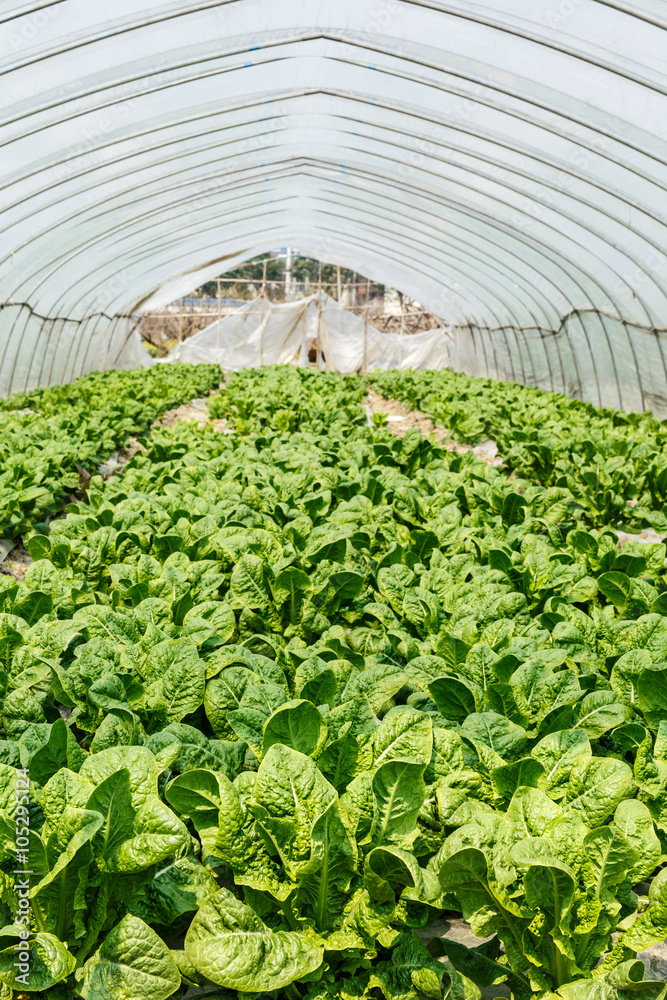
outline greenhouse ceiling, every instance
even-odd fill
[[[0,393],[63,380],[120,362],[139,312],[164,303],[253,255],[284,244],[402,288],[452,325],[460,370],[534,384],[626,409],[666,409],[667,243],[667,6],[663,0],[489,0],[480,2],[427,0],[189,0],[117,0],[108,6],[83,0],[20,3],[0,1],[1,56]]]

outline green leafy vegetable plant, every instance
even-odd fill
[[[636,993],[663,1000],[665,984],[647,981],[637,955],[667,935],[667,650],[665,544],[619,543],[613,528],[633,507],[618,476],[620,506],[581,486],[590,454],[579,440],[578,408],[566,438],[567,401],[516,392],[525,427],[537,403],[558,413],[561,457],[496,468],[411,431],[396,438],[387,427],[367,426],[362,378],[270,367],[232,376],[208,408],[229,425],[155,427],[120,476],[95,477],[50,525],[25,536],[33,561],[23,581],[0,575],[0,908],[0,997],[22,988],[14,963],[22,927],[17,894],[15,769],[29,774],[30,966],[28,990],[54,1000],[172,996],[314,1000],[474,1000],[497,984],[518,999],[625,1000]],[[374,376],[375,387],[430,412],[426,388],[469,386],[450,425],[461,439],[499,433],[501,403],[517,389],[465,382],[447,372]],[[480,943],[471,949],[435,932],[439,921],[456,915],[467,922]],[[625,437],[662,426],[602,413]],[[496,399],[495,424],[482,423],[486,396]],[[66,388],[53,392],[53,406],[65,405]],[[555,476],[559,460],[580,470]]]

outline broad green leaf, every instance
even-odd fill
[[[272,745],[281,744],[308,756],[318,756],[322,749],[327,736],[327,728],[319,711],[311,702],[303,700],[294,700],[286,703],[278,708],[265,724],[262,745],[262,755],[265,756]]]
[[[349,701],[362,697],[367,698],[374,712],[378,712],[384,703],[393,697],[405,685],[406,676],[398,667],[392,664],[381,664],[352,675],[344,691],[342,698],[343,702]]]
[[[347,701],[327,714],[327,723],[330,736],[338,736],[345,725],[349,723],[351,735],[356,736],[375,732],[377,722],[370,703],[364,695]]]
[[[210,740],[195,728],[181,723],[172,723],[148,739],[146,746],[159,758],[160,754],[171,746],[175,749],[169,765],[173,771],[182,773],[195,768],[206,768],[224,773],[231,781],[240,773],[243,767],[246,746],[241,742]]]
[[[298,690],[299,696],[317,706],[326,704],[330,706],[334,706],[338,687],[338,680],[333,669],[326,668],[305,682]]]
[[[509,982],[513,994],[519,1000],[525,1000],[533,994],[530,984],[523,976],[516,976],[508,967],[497,962],[491,957],[485,954],[481,948],[470,948],[459,942],[445,937],[436,939],[434,948],[429,943],[429,949],[435,954],[443,953],[455,969],[481,988],[487,990],[491,987],[503,982]]]
[[[339,792],[343,791],[358,774],[370,771],[373,766],[373,747],[371,738],[369,734],[354,736],[352,732],[352,722],[345,724],[339,737],[328,744],[318,759],[318,766],[327,779]]]
[[[232,573],[230,585],[230,595],[233,607],[243,607],[264,612],[271,605],[271,595],[266,579],[266,570],[264,562],[258,556],[250,554],[244,554],[236,565]]]
[[[96,811],[68,807],[64,810],[56,831],[56,845],[62,845],[59,851],[54,852],[55,856],[45,859],[47,867],[40,871],[41,879],[31,890],[31,897],[37,897],[59,877],[76,857],[78,853],[88,845],[103,826],[103,816]],[[67,901],[59,899],[58,906]]]
[[[67,946],[51,933],[39,932],[31,936],[27,945],[29,952],[29,961],[21,963],[17,947],[20,941],[19,932],[22,928],[17,924],[3,929],[2,936],[16,939],[9,947],[5,947],[0,950],[0,981],[9,991],[8,996],[19,996],[24,993],[43,995],[53,986],[67,979],[75,969],[77,959],[67,950]]]
[[[637,857],[627,875],[635,883],[647,878],[651,875],[660,862],[662,854],[661,844],[655,832],[653,820],[647,806],[636,799],[625,799],[617,806],[614,816],[613,824],[636,851]]]
[[[62,719],[52,724],[47,742],[31,755],[29,766],[31,779],[43,786],[61,768],[66,767],[74,772],[78,771],[86,758],[86,754],[78,745],[74,735]]]
[[[392,886],[396,884],[414,889],[414,894],[416,898],[423,901],[434,900],[439,896],[441,891],[439,881],[427,870],[420,867],[417,860],[411,852],[402,850],[398,848],[385,846],[374,848],[367,857],[366,862],[368,866],[377,877]]]
[[[577,761],[590,758],[592,753],[589,737],[583,729],[571,729],[552,733],[546,736],[533,747],[531,755],[542,764],[545,772],[539,784],[553,800],[560,801],[564,796],[572,767]]]
[[[370,835],[371,841],[375,847],[390,845],[402,848],[410,847],[417,834],[416,820],[425,798],[425,787],[423,779],[424,765],[410,761],[398,760],[391,760],[380,766],[372,777],[372,788],[374,807],[373,821]]]
[[[593,739],[598,738],[606,732],[623,724],[633,718],[633,713],[630,707],[619,700],[615,692],[611,691],[594,691],[585,696],[578,708],[574,729],[581,728]]]
[[[102,814],[103,824],[95,838],[95,846],[105,870],[120,873],[136,872],[185,852],[188,848],[190,839],[186,829],[170,809],[155,795],[148,796],[136,810],[132,802],[129,771],[124,769],[109,776],[95,791],[87,803],[87,809]]]
[[[332,802],[323,814],[315,822],[312,829],[312,862],[307,873],[300,879],[296,898],[300,909],[307,905],[309,914],[314,919],[316,930],[321,933],[332,929],[349,900],[350,884],[357,871],[357,848],[342,820],[337,802]]]
[[[131,794],[134,807],[138,808],[150,796],[158,795],[158,770],[155,757],[149,750],[143,747],[116,747],[88,756],[78,773],[93,784],[101,784],[104,780],[122,769],[128,769]]]
[[[274,744],[268,751],[258,770],[255,788],[256,813],[257,821],[274,844],[288,870],[296,875],[315,860],[313,830],[316,822],[337,798],[336,792],[309,757],[281,744]]]
[[[572,916],[575,888],[575,873],[566,865],[555,860],[532,856],[523,876],[526,903],[532,908],[546,914],[553,935],[556,940],[562,936],[566,936],[571,932]],[[526,864],[526,857],[522,864]]]
[[[179,722],[187,715],[195,712],[204,701],[205,679],[205,663],[199,657],[195,644],[190,639],[182,639],[169,644],[165,649],[161,658],[162,665],[160,678],[153,683],[149,690],[154,695],[158,695],[164,700],[167,722]]]
[[[565,810],[578,812],[586,824],[591,827],[599,826],[612,814],[623,799],[630,798],[634,795],[636,788],[630,767],[623,762],[610,758],[583,758],[576,761],[572,768],[566,790],[564,805]]]
[[[638,683],[639,677],[644,669],[650,666],[651,658],[647,650],[641,649],[635,649],[627,652],[617,659],[612,669],[610,679],[613,690],[621,697],[624,702],[634,708],[638,701]]]
[[[439,711],[445,718],[450,719],[454,722],[462,722],[470,715],[474,714],[481,705],[469,683],[449,676],[438,678],[428,684],[428,690]]]
[[[503,501],[501,516],[504,523],[511,525],[519,524],[523,522],[525,518],[525,509],[527,505],[526,500],[520,493],[509,492]]]
[[[649,904],[647,908],[618,940],[611,954],[603,964],[603,969],[614,965],[616,956],[623,956],[626,948],[636,952],[642,952],[653,945],[664,941],[667,936],[667,869],[662,869],[652,881],[649,891]]]
[[[544,777],[544,767],[540,762],[531,757],[524,757],[507,765],[491,769],[490,775],[495,791],[499,798],[508,801],[519,788],[526,787],[537,788]]]
[[[506,921],[522,914],[522,909],[495,883],[490,875],[487,860],[483,852],[479,848],[471,847],[460,850],[445,858],[438,856],[433,860],[432,864],[439,878],[444,893],[455,897],[465,920],[470,923],[475,933],[487,928],[494,922],[497,933],[507,926]]]
[[[624,573],[616,571],[604,573],[597,580],[599,590],[620,612],[624,609],[631,598],[632,592],[632,583],[629,577]]]
[[[524,838],[542,837],[549,824],[561,814],[561,809],[542,790],[526,786],[517,788],[507,809],[507,818],[513,822]]]
[[[247,744],[260,761],[263,756],[262,748],[264,727],[268,719],[268,714],[248,708],[227,712],[227,722],[233,734],[240,740]]]
[[[374,736],[374,767],[377,768],[387,761],[394,759],[410,760],[427,765],[431,759],[433,744],[432,722],[420,712],[405,706],[400,706],[387,713],[375,731]]]
[[[628,877],[637,858],[637,853],[633,846],[614,823],[608,826],[597,828],[586,835],[584,839],[584,849],[587,862],[593,870],[599,894],[603,895],[604,890],[614,892]]]
[[[298,622],[304,598],[312,593],[313,584],[309,576],[301,570],[292,566],[283,570],[277,575],[273,584],[273,598],[279,606],[285,605],[289,621],[295,626]]]
[[[228,890],[222,889],[201,908],[189,928],[185,941],[186,956],[196,970],[213,982],[228,989],[251,993],[266,993],[281,989],[315,971],[322,963],[324,946],[315,936],[296,931],[271,931],[250,907],[238,900]]]
[[[547,665],[533,657],[520,666],[511,676],[510,685],[520,713],[528,719],[537,720],[543,717],[549,712],[562,705],[575,703],[581,696],[582,692],[576,677],[568,670],[559,670],[555,672]]]
[[[661,721],[667,720],[667,669],[662,665],[651,665],[639,674],[637,685],[638,703],[639,707],[651,729],[657,730]]]
[[[186,927],[189,922],[188,915],[194,914],[205,901],[217,893],[219,887],[212,874],[199,862],[192,857],[185,857],[160,869],[153,880],[146,888],[145,894],[132,908],[133,914],[156,928],[162,934],[169,934],[168,940]]]
[[[521,727],[494,712],[472,713],[464,720],[461,730],[462,734],[486,745],[507,761],[511,761],[521,756],[527,745],[526,731]]]
[[[380,989],[386,1000],[414,1000],[424,997],[434,1000],[440,1000],[442,993],[442,981],[445,970],[442,964],[433,958],[415,934],[411,932],[405,934],[392,951],[388,960],[379,962],[374,966],[370,981],[370,985]],[[468,993],[470,1000],[474,994]]]
[[[5,764],[0,764],[0,859],[5,860],[14,854],[15,850],[17,807],[17,775],[15,769]]]
[[[136,811],[132,802],[129,771],[125,768],[110,775],[98,786],[88,800],[87,809],[100,814],[103,821],[95,838],[96,852],[105,865],[116,860],[119,851],[123,844],[133,836]]]
[[[167,801],[179,815],[190,819],[198,833],[206,854],[214,856],[220,823],[220,811],[222,804],[222,796],[221,787],[226,780],[214,772],[202,769],[192,769],[174,779],[166,788],[165,795]]]
[[[108,934],[97,951],[76,974],[77,987],[84,1000],[109,1000],[114,997],[136,1000],[163,1000],[175,993],[181,983],[181,976],[167,946],[149,926],[136,916],[127,914]]]

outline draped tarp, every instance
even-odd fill
[[[173,349],[168,360],[196,363],[217,363],[228,372],[267,364],[308,364],[309,350],[319,344],[321,368],[344,373],[380,369],[441,368],[449,365],[451,338],[443,328],[414,335],[384,334],[351,311],[339,308],[334,300],[324,293],[293,302],[274,304],[267,299],[251,301],[233,313],[221,318]]]

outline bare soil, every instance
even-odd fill
[[[448,449],[458,453],[473,452],[476,456],[491,466],[501,466],[504,462],[498,454],[497,444],[489,439],[474,447],[460,443],[451,438],[450,431],[434,424],[431,419],[419,411],[412,410],[406,405],[396,400],[386,399],[369,389],[364,405],[370,424],[372,414],[379,413],[387,416],[387,428],[397,436],[403,437],[408,429],[417,429],[426,437],[433,435],[438,443]]]
[[[192,400],[192,401],[173,410],[167,411],[157,423],[157,426],[174,426],[177,422],[188,420],[195,421],[200,429],[208,424],[224,434],[233,432],[228,428],[226,419],[211,420],[207,407],[207,401],[210,396]],[[220,394],[217,390],[210,393],[211,397]],[[223,388],[226,377],[221,384]]]
[[[210,421],[205,399],[198,399],[182,405],[176,409],[170,410],[164,413],[161,419],[157,423],[158,426],[173,426],[177,423],[184,420],[195,420],[200,428]]]
[[[0,561],[0,574],[12,576],[19,581],[23,579],[33,561],[29,553],[22,543],[21,541],[13,547],[4,561]]]

